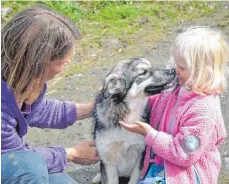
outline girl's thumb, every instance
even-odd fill
[[[136,125],[137,124],[142,127],[143,122],[139,121],[136,121]]]

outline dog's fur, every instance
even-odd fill
[[[142,165],[142,155],[145,149],[144,141],[144,137],[138,134],[129,132],[120,126],[119,121],[123,120],[127,123],[135,123],[137,119],[148,123],[148,112],[144,111],[146,104],[148,94],[156,94],[161,92],[168,88],[167,84],[173,80],[175,76],[175,70],[171,70],[155,68],[150,65],[150,62],[143,58],[133,58],[131,59],[122,61],[112,68],[112,69],[105,79],[102,91],[97,95],[94,111],[94,118],[95,122],[94,127],[94,137],[98,153],[101,159],[100,170],[100,178],[99,175],[94,179],[94,183],[101,179],[102,184],[118,184],[120,178],[126,178],[126,183],[131,184],[136,184],[139,179]]]

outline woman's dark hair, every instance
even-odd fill
[[[46,81],[46,77],[49,63],[57,59],[63,58],[67,53],[73,49],[75,43],[75,39],[80,39],[80,33],[77,26],[73,22],[62,15],[56,12],[44,5],[40,5],[31,7],[24,10],[15,15],[6,25],[1,32],[1,75],[3,80],[7,81],[8,86],[13,90],[14,94],[29,96],[28,101],[34,102],[37,98],[43,89]]]

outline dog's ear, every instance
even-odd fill
[[[107,98],[111,96],[117,95],[124,96],[126,92],[126,82],[125,78],[119,76],[115,74],[111,74],[106,77],[102,92],[105,99],[106,98]]]

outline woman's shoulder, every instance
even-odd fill
[[[1,124],[2,128],[8,125],[10,125],[14,127],[16,127],[18,122],[17,121],[15,117],[10,113],[8,113],[5,111],[1,111]]]

